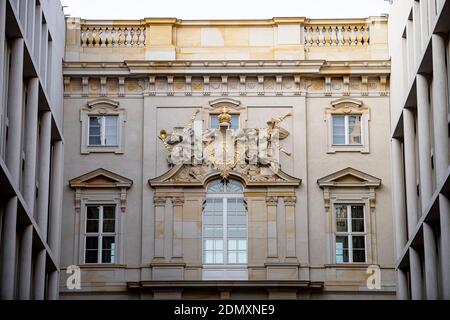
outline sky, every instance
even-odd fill
[[[212,20],[217,19],[267,19],[275,17],[297,17],[320,18],[357,18],[387,14],[389,10],[389,1],[385,0],[61,0],[62,4],[67,7],[65,11],[66,15],[88,19],[138,19],[156,17],[170,17],[187,20],[204,19]]]

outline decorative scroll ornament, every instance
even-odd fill
[[[278,119],[273,118],[267,121],[267,128],[232,130],[232,116],[226,106],[218,116],[218,129],[202,130],[203,123],[194,121],[201,110],[196,110],[185,128],[174,128],[172,133],[165,130],[161,131],[159,137],[169,154],[168,161],[171,166],[180,165],[188,165],[177,178],[186,181],[200,181],[202,176],[212,171],[218,171],[223,180],[227,180],[233,171],[246,176],[251,180],[268,181],[275,178],[277,173],[280,168],[279,153],[282,152],[291,157],[291,152],[286,150],[280,145],[280,141],[288,137],[290,133],[279,125],[293,115],[290,113]]]

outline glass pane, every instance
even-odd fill
[[[103,207],[103,220],[104,218],[103,225],[103,232],[108,233],[113,233],[117,230],[115,230],[116,225],[115,216],[115,207],[113,206],[107,206]]]
[[[349,116],[349,140],[350,144],[361,144],[361,116]]]
[[[336,228],[337,232],[348,232],[348,228],[347,211],[347,206],[339,205],[335,207],[336,217]]]
[[[85,255],[85,263],[98,263],[98,251],[96,250],[86,250]]]
[[[208,264],[213,264],[214,262],[214,253],[212,251],[209,251],[205,252],[205,263]]]
[[[219,128],[219,124],[218,115],[211,115],[210,120],[211,118],[211,129],[217,129]]]
[[[353,242],[352,240],[353,245],[353,249],[365,249],[365,237],[363,236],[353,236]]]
[[[103,237],[102,242],[102,249],[104,249],[111,250],[113,245],[115,244],[115,237]]]
[[[342,145],[346,143],[345,138],[345,116],[333,116],[333,144],[338,145]]]
[[[346,237],[336,237],[336,262],[339,263],[345,263],[349,262],[348,251],[348,238]]]
[[[365,230],[364,211],[364,207],[362,206],[353,206],[351,207],[352,213],[352,232],[364,232]]]
[[[238,259],[238,263],[241,264],[246,264],[247,262],[247,253],[245,252],[239,252]]]
[[[101,117],[89,117],[89,145],[101,145]]]
[[[205,240],[205,246],[204,244],[205,250],[210,251],[214,249],[214,244],[213,240]]]
[[[365,251],[366,250],[353,250],[353,262],[356,263],[364,263],[366,262]]]
[[[115,219],[115,213],[116,207],[114,206],[104,206],[103,209],[103,218],[106,219]]]
[[[222,181],[215,181],[211,183],[208,186],[207,192],[210,193],[221,193],[225,192],[225,183]]]
[[[98,233],[99,231],[99,208],[97,207],[87,207],[86,220],[86,232],[89,233]]]
[[[102,263],[114,263],[115,258],[112,250],[103,250],[102,253]]]
[[[222,264],[224,263],[223,258],[223,251],[219,251],[221,252],[216,252],[215,255],[215,264]]]
[[[98,248],[98,237],[86,237],[86,250],[97,250]]]
[[[228,243],[228,250],[232,251],[235,250],[233,251],[237,250],[237,241],[235,240],[229,240]]]
[[[245,251],[247,250],[247,241],[245,240],[240,240],[239,243],[238,250]]]
[[[242,193],[244,192],[244,188],[242,184],[236,181],[232,180],[228,182],[226,186],[227,188],[227,192],[232,193]]]
[[[232,115],[232,119],[231,128],[233,130],[239,130],[240,126],[240,116],[238,115]]]
[[[105,117],[105,136],[106,142],[105,140],[105,145],[117,145],[118,143],[117,139],[118,129],[118,117],[116,116],[107,116],[109,117]]]
[[[223,251],[223,240],[216,240],[215,243],[215,250]]]
[[[228,259],[228,263],[232,264],[236,264],[238,262],[237,259],[237,252],[233,251],[231,251],[230,253],[229,251]]]

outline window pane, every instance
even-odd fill
[[[240,126],[240,119],[239,115],[232,115],[232,119],[231,128],[233,130],[239,130]]]
[[[218,115],[212,115],[211,118],[211,129],[217,129],[219,128],[219,124]]]
[[[97,207],[87,207],[86,224],[86,232],[89,233],[98,233],[99,231],[99,208]]]
[[[237,250],[237,241],[235,240],[229,240],[228,243],[228,250],[232,251],[235,250],[233,251]]]
[[[346,237],[336,237],[336,262],[339,263],[345,263],[349,262],[348,249],[348,238]]]
[[[351,207],[352,213],[352,232],[363,232],[365,231],[364,214],[364,210],[363,206],[353,206]]]
[[[247,248],[247,241],[245,240],[240,240],[239,243],[238,250],[244,251],[245,250],[246,252]]]
[[[220,252],[216,252],[215,255],[215,263],[218,264],[222,264],[224,263],[223,258],[223,251],[218,251]]]
[[[89,250],[97,250],[98,248],[98,237],[86,237],[86,249]]]
[[[115,237],[103,237],[102,242],[102,263],[114,263],[115,261]]]
[[[247,253],[245,252],[239,252],[238,261],[239,264],[246,264],[247,262]]]
[[[115,217],[115,207],[113,206],[107,206],[103,207],[103,232],[108,233],[114,233],[115,231],[116,224]]]
[[[89,145],[101,145],[101,117],[89,117]]]
[[[116,116],[107,116],[109,117],[105,117],[105,136],[106,142],[105,140],[105,145],[117,145],[118,143],[117,139],[118,127],[118,117]]]
[[[228,259],[228,263],[232,264],[236,264],[237,262],[237,252],[233,251],[231,251],[230,253],[229,251]]]
[[[345,138],[345,116],[333,116],[333,144],[338,145],[342,145],[346,143]]]
[[[85,263],[91,264],[94,263],[98,263],[98,251],[96,250],[86,250],[85,257]]]
[[[353,249],[365,249],[365,237],[363,236],[353,236]]]
[[[348,228],[347,211],[347,206],[344,206],[340,205],[335,207],[336,217],[336,228],[337,232],[348,232]]]
[[[205,263],[208,264],[213,264],[214,262],[214,252],[212,251],[206,251],[205,254]]]
[[[349,143],[352,144],[361,144],[361,116],[349,116]]]

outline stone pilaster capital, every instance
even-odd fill
[[[266,197],[266,202],[267,206],[277,206],[278,204],[278,197],[277,197],[269,196],[271,197]]]
[[[185,201],[184,198],[180,197],[175,197],[173,198],[172,199],[172,203],[174,207],[179,207],[183,206]]]
[[[166,205],[166,201],[167,199],[168,198],[164,197],[155,196],[153,200],[154,200],[154,203],[156,207],[164,207]]]
[[[294,197],[284,197],[284,200],[285,206],[295,206],[297,201],[297,198],[293,196]]]

